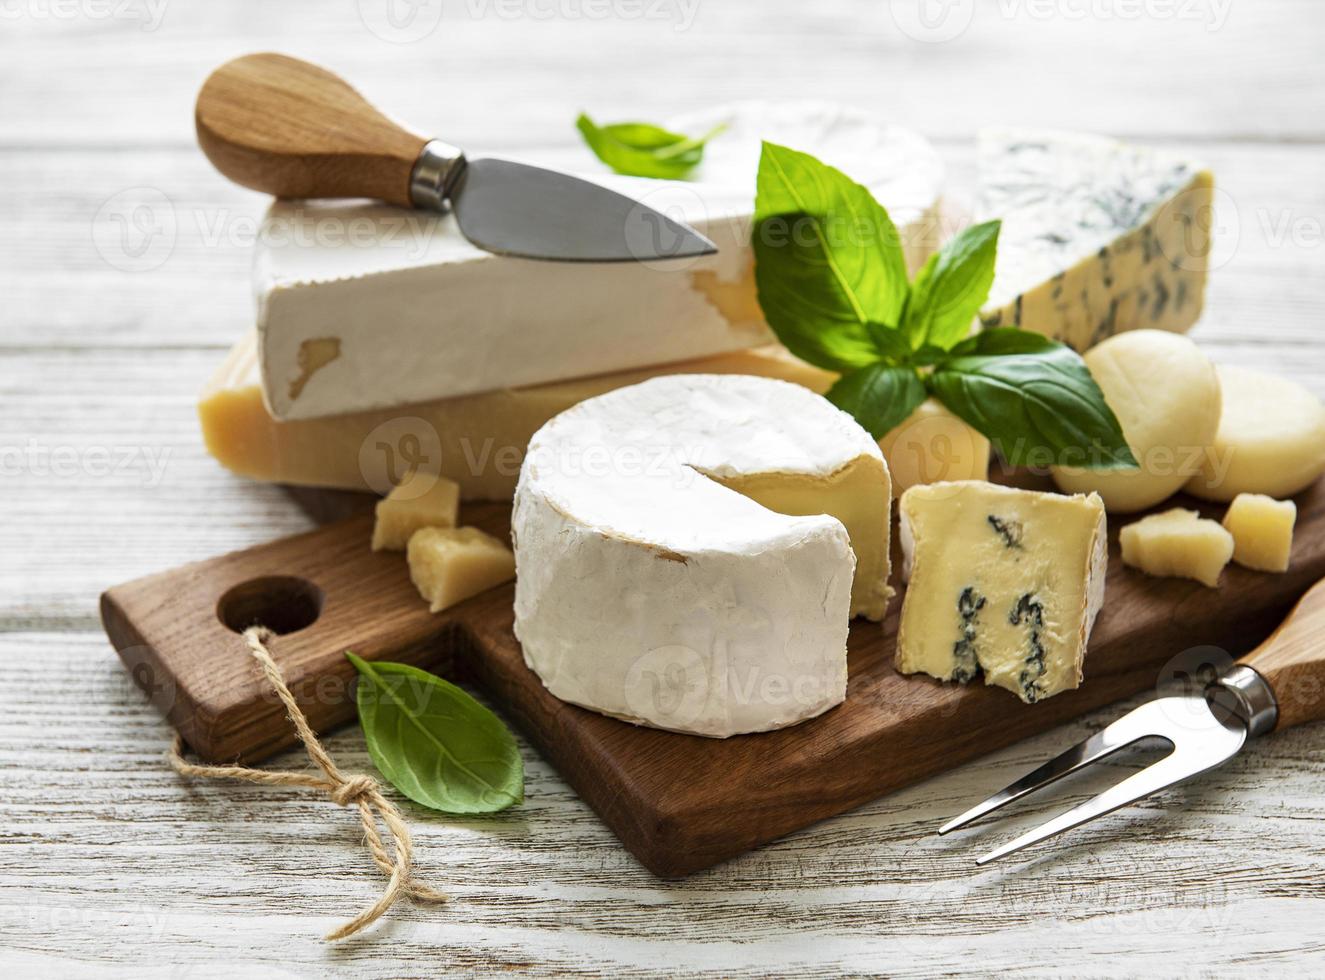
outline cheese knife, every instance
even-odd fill
[[[1167,755],[1093,798],[978,858],[977,865],[993,861],[1080,825],[1221,765],[1240,751],[1249,738],[1325,718],[1325,579],[1309,590],[1276,631],[1265,642],[1192,693],[1158,698],[1141,706],[939,828],[945,835],[1143,739],[1160,738],[1172,747]]]
[[[206,80],[196,102],[195,119],[199,144],[216,169],[238,184],[286,198],[372,198],[403,206],[454,212],[460,232],[475,246],[498,255],[578,262],[627,262],[692,257],[717,252],[712,242],[691,228],[627,196],[571,175],[497,158],[469,158],[456,146],[416,135],[387,118],[337,75],[310,63],[279,54],[266,53],[243,56],[218,67]]]

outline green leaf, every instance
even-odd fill
[[[854,371],[840,378],[827,393],[826,397],[837,406],[850,414],[877,440],[905,420],[926,397],[925,387],[914,369],[909,367],[875,364]]]
[[[523,763],[514,739],[503,722],[463,690],[431,673],[400,663],[366,661],[347,651],[346,655],[360,675],[357,699],[360,720],[372,760],[385,778],[404,795],[422,805],[448,813],[491,813],[521,802],[523,798]]]
[[[1012,328],[985,331],[954,347],[951,357],[938,365],[926,381],[931,392],[959,417],[988,437],[1011,464],[1032,466],[1071,465],[1089,468],[1116,468],[1137,466],[1116,418],[1080,356],[1067,347],[1037,334]]]
[[[881,355],[874,336],[881,330],[898,326],[908,290],[905,261],[897,231],[887,213],[864,187],[805,153],[764,142],[758,171],[753,244],[756,260],[755,277],[759,303],[771,328],[786,347],[803,359],[826,369],[845,372],[876,362]]]
[[[628,122],[598,126],[583,112],[576,120],[576,126],[594,154],[617,173],[630,176],[670,179],[683,179],[701,162],[705,144],[725,129],[725,125],[719,125],[701,137],[691,138],[648,123]]]
[[[968,337],[975,317],[987,299],[994,275],[997,244],[1001,222],[996,220],[966,228],[928,260],[914,281],[902,328],[915,348],[928,344],[947,349]]]

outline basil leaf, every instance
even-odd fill
[[[448,813],[492,813],[523,801],[523,763],[514,739],[504,723],[462,689],[430,673],[404,664],[378,661],[370,663],[347,651],[346,655],[359,673],[357,699],[360,721],[372,759],[383,776],[404,795],[422,805]]]
[[[840,378],[825,396],[838,407],[850,414],[877,440],[903,422],[926,397],[925,386],[913,368],[901,366],[875,364],[854,371]]]
[[[1067,347],[1028,331],[1007,328],[984,331],[957,346],[949,358],[939,364],[926,381],[931,392],[959,417],[988,437],[1011,464],[1032,466],[1071,465],[1089,468],[1116,468],[1137,466],[1118,422],[1080,356]]]
[[[844,372],[878,361],[879,355],[870,326],[889,328],[898,326],[908,290],[906,266],[898,234],[887,213],[864,187],[807,154],[764,141],[758,170],[753,245],[756,260],[755,277],[759,303],[769,324],[782,343],[801,358],[826,369]]]
[[[914,348],[929,344],[948,349],[969,335],[975,317],[987,299],[994,276],[997,243],[1001,222],[996,220],[966,228],[926,262],[913,283],[903,327]]]
[[[648,123],[629,122],[598,126],[584,113],[575,120],[577,128],[594,154],[617,173],[624,175],[668,179],[683,179],[701,162],[705,144],[726,128],[721,124],[701,137],[691,138]]]

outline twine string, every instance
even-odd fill
[[[398,809],[383,793],[379,782],[368,774],[344,774],[323,747],[294,698],[266,645],[274,634],[264,626],[252,626],[242,634],[250,652],[282,702],[308,755],[324,775],[309,772],[260,770],[236,765],[212,765],[193,763],[184,758],[185,742],[177,733],[167,759],[174,770],[182,776],[226,779],[272,786],[299,786],[324,791],[335,804],[357,806],[366,845],[376,866],[389,878],[380,899],[325,936],[332,941],[352,936],[379,919],[403,896],[426,902],[445,902],[448,896],[412,879],[413,848],[411,835]],[[387,828],[394,846],[389,851],[378,829],[378,818]]]

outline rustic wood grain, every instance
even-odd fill
[[[236,58],[217,68],[204,82],[194,108],[199,146],[217,169],[237,184],[279,197],[306,198],[372,198],[411,207],[410,178],[426,139],[407,131],[381,113],[339,76],[308,62],[273,53],[257,53]]]
[[[1242,659],[1266,680],[1273,692],[1277,706],[1276,732],[1296,725],[1325,720],[1325,581],[1309,590],[1295,606],[1290,614],[1271,636]]]
[[[259,622],[284,633],[268,645],[314,730],[322,731],[353,718],[352,668],[343,655],[349,647],[366,659],[398,660],[474,679],[519,725],[647,868],[664,877],[681,877],[1134,693],[1172,675],[1195,675],[1200,663],[1221,667],[1262,640],[1306,590],[1325,576],[1325,483],[1301,493],[1290,572],[1270,575],[1230,566],[1217,593],[1188,580],[1157,580],[1121,564],[1117,521],[1112,529],[1105,604],[1096,623],[1083,687],[1034,705],[1023,705],[1005,691],[900,675],[893,666],[900,600],[881,625],[857,619],[851,628],[847,700],[818,718],[782,731],[715,740],[639,727],[559,702],[526,666],[513,630],[513,585],[500,586],[438,615],[428,614],[398,554],[369,551],[371,516],[359,515],[314,531],[114,587],[102,595],[102,622],[131,674],[199,754],[209,761],[255,761],[296,743],[292,726],[253,668],[237,631]],[[1324,587],[1256,656],[1280,697],[1284,728],[1311,719],[1322,685],[1306,690],[1322,660],[1307,656]],[[504,537],[510,532],[506,505],[470,504],[461,519]],[[1019,485],[1048,484],[1049,480],[1015,472]],[[1223,508],[1199,504],[1212,517]]]
[[[1241,234],[1213,273],[1205,318],[1192,335],[1217,359],[1281,372],[1325,396],[1321,309],[1325,308],[1324,64],[1318,57],[1325,7],[1314,0],[1235,1],[1221,30],[1183,18],[1068,16],[1034,17],[1008,0],[980,0],[972,27],[948,45],[903,37],[884,3],[703,0],[689,29],[642,17],[589,18],[548,2],[505,17],[495,1],[445,0],[435,31],[417,42],[394,44],[370,32],[360,14],[386,4],[297,1],[172,4],[149,30],[142,0],[100,17],[92,4],[7,4],[0,28],[0,444],[0,700],[0,963],[16,976],[477,975],[517,971],[536,976],[929,976],[954,974],[1215,976],[1318,975],[1325,960],[1325,844],[1321,788],[1325,725],[1308,725],[1258,740],[1225,767],[1068,836],[1061,845],[977,872],[973,854],[1134,769],[1136,757],[1118,758],[995,827],[935,838],[934,826],[1117,717],[1125,703],[1104,709],[678,882],[658,882],[630,854],[526,741],[527,804],[497,818],[449,821],[407,804],[422,873],[457,896],[450,908],[401,908],[371,935],[331,950],[316,937],[375,895],[378,877],[363,859],[353,815],[297,792],[183,783],[161,762],[170,731],[121,666],[97,624],[96,595],[115,583],[310,527],[283,491],[232,479],[200,449],[192,400],[226,347],[252,325],[248,237],[265,201],[219,177],[194,146],[192,100],[210,68],[246,51],[279,50],[329,64],[419,129],[480,149],[518,151],[536,163],[590,165],[569,127],[577,111],[655,119],[739,97],[820,97],[872,108],[937,140],[958,186],[969,186],[971,133],[981,125],[1007,123],[1101,130],[1208,158],[1235,204]],[[119,268],[110,213],[125,192],[144,186],[165,194],[176,224],[173,245],[159,266]],[[359,733],[346,727],[328,743],[346,769],[372,771]],[[28,448],[72,452],[73,467],[48,468]],[[132,449],[125,468],[100,469],[98,451]],[[160,478],[147,450],[166,454]]]

